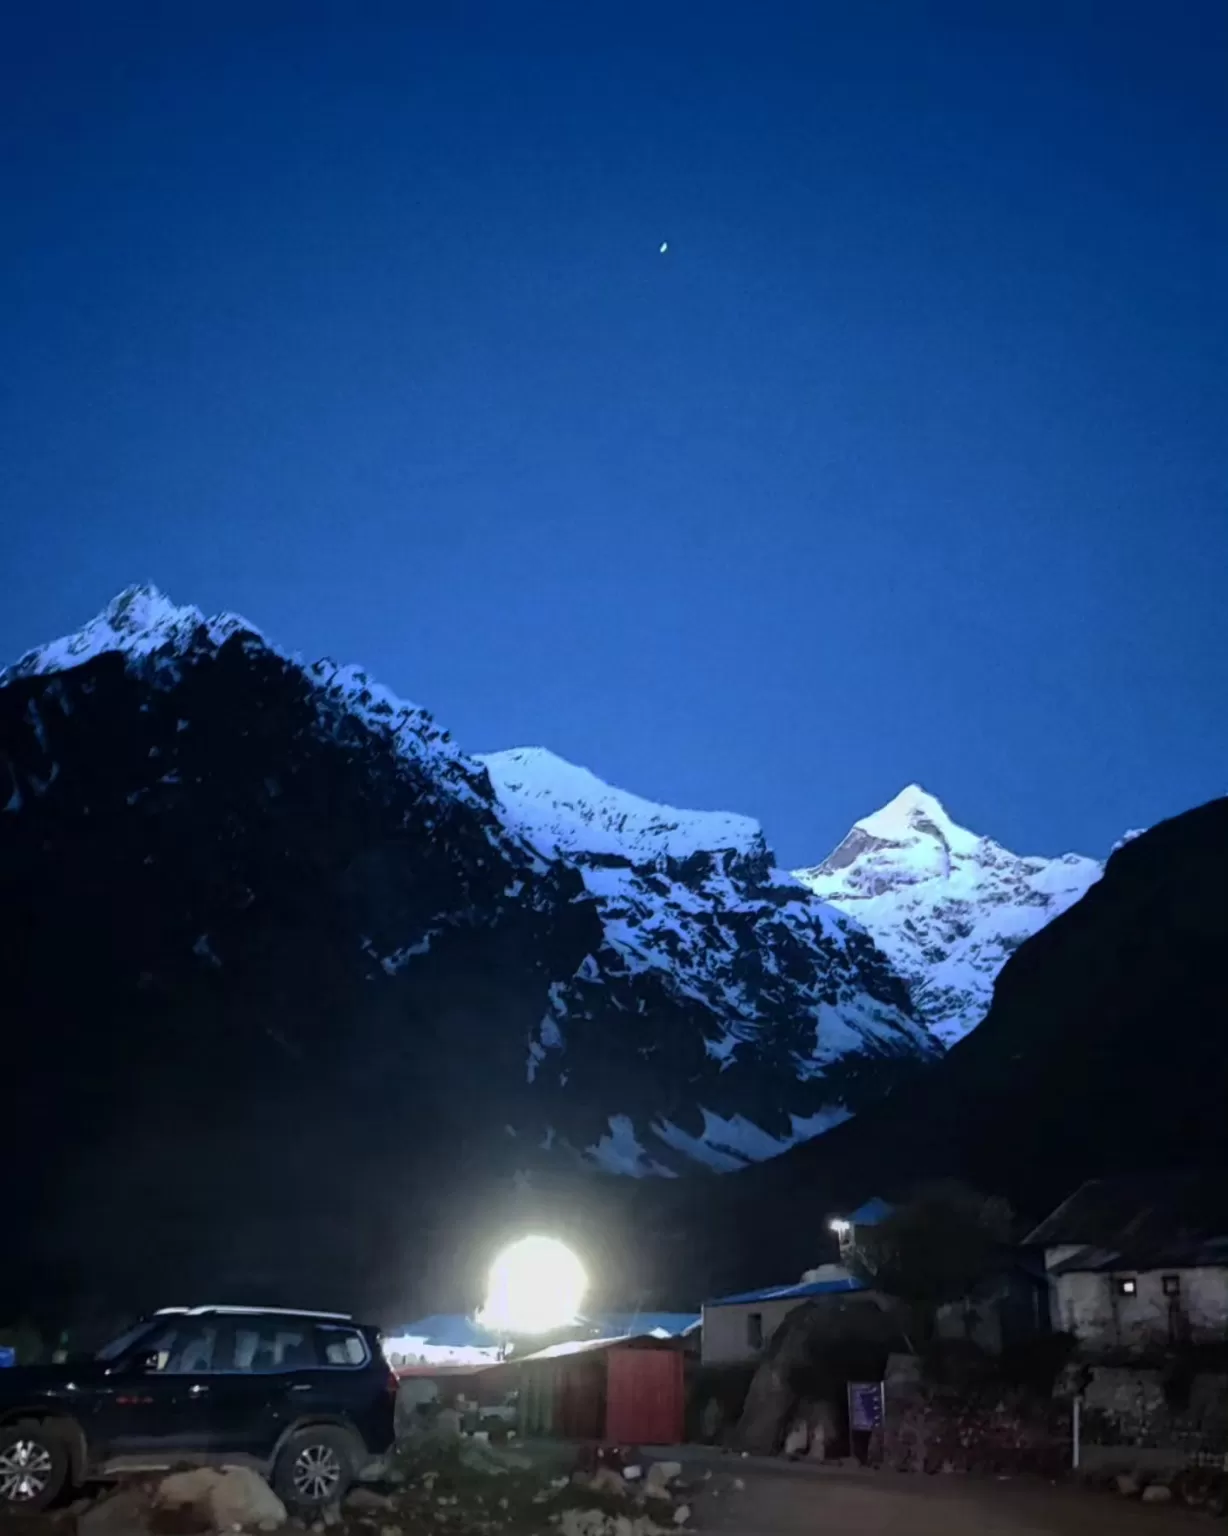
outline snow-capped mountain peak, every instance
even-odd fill
[[[571,763],[544,748],[531,746],[481,755],[500,803],[524,835],[547,856],[589,854],[620,856],[639,863],[686,859],[698,852],[728,851],[760,855],[766,852],[762,832],[756,820],[734,813],[685,810],[653,802],[606,783],[588,769]]]
[[[958,1040],[977,1024],[989,1006],[994,979],[1013,949],[1081,897],[1103,870],[1101,862],[1072,853],[1053,858],[1019,856],[957,824],[937,798],[912,783],[878,811],[858,821],[827,860],[794,873],[816,895],[859,920],[911,985],[915,1005],[932,1032],[949,1043]]]
[[[358,978],[374,1002],[387,984],[406,1002],[406,1017],[437,1017],[452,999],[499,1061],[504,1121],[526,1144],[623,1172],[672,1172],[696,1162],[720,1170],[764,1157],[829,1128],[942,1052],[915,1015],[906,987],[862,928],[776,867],[756,821],[730,813],[685,811],[620,790],[543,749],[466,755],[423,709],[398,698],[358,667],[302,659],[272,643],[242,617],[177,606],[154,587],[133,587],[77,632],[29,653],[0,677],[0,721],[12,734],[0,757],[11,778],[0,831],[31,838],[63,834],[68,858],[78,809],[114,840],[109,862],[118,866],[147,837],[180,850],[164,864],[174,889],[197,892],[183,951],[228,975],[227,952],[261,940],[261,923],[283,897],[296,909],[291,925],[307,932],[306,910],[332,914],[303,947],[343,945],[338,974]],[[271,859],[262,851],[224,911],[195,854],[220,837],[239,864],[270,836],[287,841]],[[280,880],[293,849],[312,900]],[[505,973],[495,1007],[471,1001],[493,975]],[[161,955],[133,964],[137,977],[172,963]],[[93,782],[101,760],[112,763],[103,788]],[[295,976],[311,971],[305,953],[292,961]],[[429,1031],[423,1059],[444,1049]],[[325,838],[329,853],[307,852],[315,835]],[[343,895],[328,882],[344,869]]]
[[[938,840],[950,849],[968,853],[980,839],[953,821],[940,801],[917,784],[910,784],[878,811],[858,821],[854,827],[879,840],[896,844],[917,843],[924,839]]]
[[[148,656],[164,649],[181,650],[202,632],[213,645],[220,645],[233,634],[244,633],[263,640],[257,628],[235,613],[224,613],[208,620],[197,607],[176,605],[153,584],[132,585],[116,596],[97,616],[78,631],[28,652],[10,667],[0,672],[0,684],[20,678],[60,671],[83,664],[106,652],[120,652],[134,656]]]
[[[471,801],[479,792],[483,774],[472,758],[460,752],[426,709],[399,697],[355,665],[341,665],[326,657],[310,663],[270,641],[259,628],[239,614],[227,611],[209,617],[194,605],[178,605],[151,583],[127,587],[80,630],[30,651],[0,673],[0,687],[27,678],[69,671],[108,653],[121,654],[127,667],[161,678],[163,686],[174,686],[183,663],[216,655],[228,642],[240,642],[247,650],[300,670],[314,691],[321,714],[340,730],[352,719],[393,743],[400,756],[426,764],[450,780],[453,792]]]

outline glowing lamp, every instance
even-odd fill
[[[549,1237],[529,1236],[511,1245],[497,1257],[490,1273],[487,1297],[478,1315],[479,1322],[493,1332],[504,1334],[546,1333],[575,1322],[588,1285],[586,1273],[578,1258],[562,1243]]]

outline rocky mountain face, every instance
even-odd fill
[[[753,1263],[733,1264],[718,1244],[694,1262],[724,1269],[722,1284],[761,1283],[817,1262],[815,1237],[825,1214],[852,1209],[874,1193],[890,1198],[919,1181],[952,1176],[1007,1198],[1025,1216],[1039,1220],[1087,1177],[1201,1168],[1228,1177],[1228,865],[1228,799],[1220,799],[1162,823],[1120,845],[1084,898],[1020,945],[1002,969],[986,1019],[917,1084],[908,1086],[829,1135],[714,1187],[700,1231],[740,1230]]]
[[[0,972],[10,1094],[0,1138],[7,1165],[29,1169],[5,1216],[16,1249],[52,1283],[134,1295],[158,1271],[157,1301],[203,1274],[271,1294],[307,1266],[328,1298],[367,1284],[375,1250],[403,1296],[468,1191],[528,1168],[586,1167],[641,1174],[734,1169],[849,1117],[942,1053],[913,1013],[905,986],[862,928],[776,869],[757,827],[741,817],[696,815],[636,801],[540,751],[467,758],[424,711],[397,700],[357,669],[290,658],[235,615],[212,619],[135,588],[77,635],[30,654],[0,677]]]
[[[911,784],[881,810],[857,822],[833,853],[818,865],[795,872],[796,878],[818,897],[861,923],[909,984],[915,1008],[929,1029],[947,1044],[960,1040],[979,1023],[989,1009],[995,977],[1018,946],[1079,900],[1103,872],[1101,862],[1071,852],[1054,858],[1020,856],[955,824],[937,798]]]

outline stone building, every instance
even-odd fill
[[[1050,1287],[1050,1307],[1054,1328],[1073,1334],[1086,1353],[1150,1353],[1184,1345],[1228,1343],[1228,1177],[1223,1175],[1181,1174],[1120,1177],[1087,1181],[1029,1236],[1028,1243],[1043,1250]]]

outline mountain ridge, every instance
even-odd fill
[[[776,1152],[856,1111],[877,1075],[887,1085],[903,1067],[932,1058],[939,1049],[912,1016],[907,993],[859,925],[821,904],[773,863],[757,823],[730,814],[676,812],[611,789],[604,799],[615,807],[594,850],[593,825],[571,802],[552,809],[553,831],[542,836],[541,798],[504,801],[487,764],[460,751],[427,711],[399,699],[360,668],[298,661],[238,615],[206,616],[147,587],[128,589],[78,633],[28,653],[0,676],[0,691],[31,690],[22,716],[48,739],[41,712],[64,703],[64,682],[121,666],[126,699],[143,688],[142,713],[163,713],[192,676],[224,667],[239,698],[245,694],[244,668],[295,696],[295,740],[319,731],[321,746],[359,757],[373,748],[405,764],[418,787],[407,825],[429,801],[438,802],[419,830],[429,838],[462,815],[506,883],[501,893],[487,886],[482,902],[559,901],[596,919],[595,940],[541,984],[542,1008],[524,1039],[523,1105],[572,1103],[571,1129],[536,1110],[508,1123],[518,1141],[572,1152],[600,1169],[670,1175],[692,1165],[723,1172]],[[577,1054],[608,1052],[601,1035],[614,1022],[639,1061],[672,1059],[679,1077],[645,1066],[638,1080],[628,1064],[607,1073],[602,1093],[621,1080],[632,1104],[613,1103],[604,1121],[576,1140]],[[405,934],[363,933],[364,964],[411,985],[433,949],[474,919],[445,905]],[[178,760],[194,739],[195,721],[180,717],[168,741],[149,747],[170,770],[128,791],[128,808],[155,807],[153,815],[190,815],[194,792]],[[10,810],[35,809],[59,764],[17,780],[9,750]],[[652,1036],[651,1019],[666,1027],[696,1032],[664,1044]],[[282,790],[272,772],[253,790],[263,803]],[[599,780],[565,765],[590,790]],[[206,933],[200,953],[218,958]],[[501,760],[523,770],[524,753]]]

